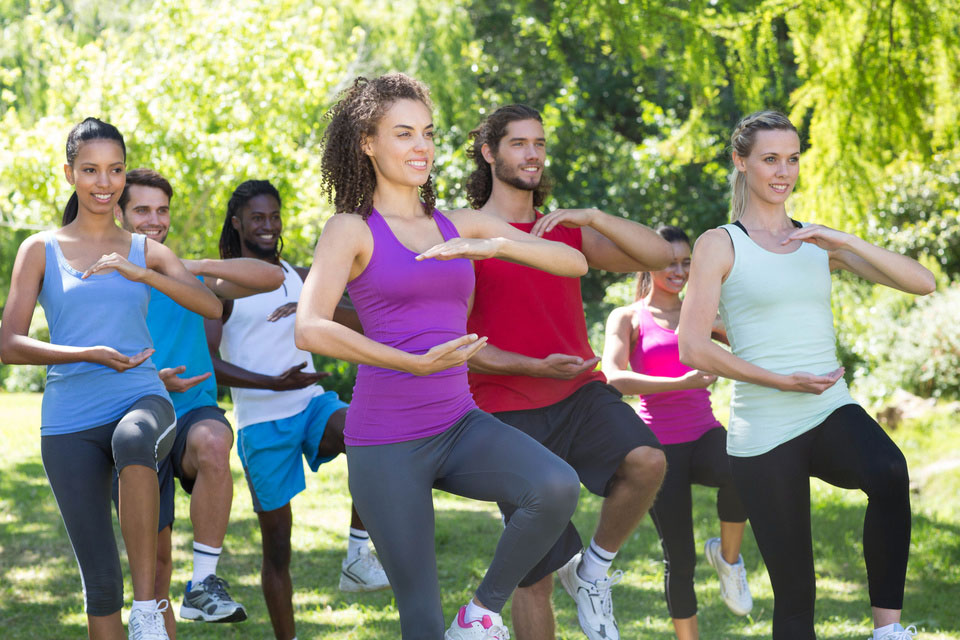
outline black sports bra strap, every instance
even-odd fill
[[[743,224],[738,220],[737,220],[732,223],[739,228],[749,237],[749,234]],[[802,228],[803,224],[793,219],[791,219],[791,223],[797,228]]]

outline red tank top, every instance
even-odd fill
[[[468,320],[467,331],[488,337],[490,344],[504,350],[536,358],[542,358],[555,353],[579,356],[586,360],[595,356],[589,343],[579,279],[556,276],[536,269],[497,259],[475,261],[476,284],[473,308]],[[595,369],[570,380],[534,377],[469,373],[470,388],[479,407],[489,413],[540,408],[554,404],[568,397],[585,384],[593,380],[606,381],[601,371]],[[558,226],[543,237],[550,240],[562,242],[578,250],[583,246],[581,229]],[[512,223],[518,230],[530,232],[534,223]]]

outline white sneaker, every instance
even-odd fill
[[[879,640],[911,640],[916,637],[918,632],[915,626],[911,625],[905,628],[894,630],[881,635]],[[874,636],[872,636],[867,640],[874,640]]]
[[[510,640],[509,631],[500,619],[494,620],[488,615],[484,615],[482,619],[467,622],[465,618],[466,606],[462,606],[454,620],[444,636],[444,640]]]
[[[623,572],[618,570],[611,575],[600,579],[592,583],[584,580],[576,573],[582,557],[582,552],[576,555],[565,565],[557,571],[557,575],[568,594],[573,598],[577,605],[578,618],[581,628],[590,640],[620,640],[619,629],[613,614],[611,588],[622,580]]]
[[[346,592],[371,592],[390,588],[390,584],[378,559],[368,548],[361,548],[360,553],[352,560],[345,558],[342,562],[342,569],[339,584],[339,590]]]
[[[131,612],[128,623],[128,640],[169,640],[164,623],[163,612],[167,610],[169,602],[165,599],[159,601],[153,610],[138,609]]]
[[[753,603],[747,580],[745,566],[741,555],[736,564],[728,564],[722,556],[720,537],[709,538],[705,544],[704,551],[707,561],[717,572],[719,579],[721,597],[730,610],[736,615],[745,616],[752,610]]]

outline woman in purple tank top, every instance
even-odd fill
[[[499,612],[517,584],[559,536],[576,505],[580,485],[574,470],[532,439],[475,408],[467,383],[465,362],[485,344],[485,338],[466,334],[466,320],[473,288],[472,260],[499,257],[572,278],[583,274],[587,267],[584,256],[571,248],[520,232],[495,217],[468,210],[437,212],[430,174],[434,157],[432,108],[426,87],[403,74],[391,74],[370,81],[359,77],[330,111],[322,167],[324,186],[338,213],[325,225],[301,297],[296,326],[297,347],[361,364],[345,431],[351,491],[357,508],[372,537],[396,597],[403,639],[509,638]],[[521,520],[514,516],[504,530],[487,573],[470,602],[459,610],[445,634],[434,546],[433,487],[471,498],[517,505]],[[363,335],[332,321],[333,312],[346,286],[363,324]]]
[[[65,175],[75,190],[65,209],[61,228],[29,236],[19,247],[3,317],[0,356],[4,363],[48,365],[41,421],[41,458],[81,572],[89,638],[97,640],[122,638],[123,578],[113,532],[111,490],[114,468],[119,474],[119,519],[129,563],[134,600],[129,619],[130,640],[167,638],[162,613],[168,606],[154,599],[159,496],[157,466],[173,445],[176,421],[173,407],[150,359],[153,349],[145,318],[151,288],[158,289],[186,308],[211,318],[219,317],[222,307],[214,295],[189,273],[169,247],[124,230],[114,221],[114,210],[125,186],[125,145],[121,133],[110,124],[89,117],[72,129],[67,139]],[[38,300],[43,307],[50,329],[50,342],[30,338],[28,330]]]
[[[602,368],[610,384],[626,395],[639,395],[638,413],[662,442],[667,460],[667,472],[651,512],[663,548],[665,597],[678,640],[697,640],[697,601],[693,586],[696,558],[693,526],[691,484],[718,487],[717,504],[721,536],[708,539],[705,546],[706,559],[718,571],[721,595],[730,610],[739,615],[747,615],[753,606],[740,549],[746,523],[746,514],[733,483],[726,451],[726,431],[713,415],[707,388],[717,377],[688,367],[680,362],[676,329],[680,317],[681,293],[689,275],[691,248],[687,234],[675,226],[661,226],[656,232],[674,246],[675,261],[664,270],[639,274],[635,303],[613,310],[607,321]],[[714,337],[725,340],[724,329],[718,318],[714,328]]]

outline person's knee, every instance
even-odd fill
[[[203,428],[198,429],[198,424],[189,434],[187,446],[187,455],[195,460],[198,472],[214,475],[230,475],[229,458],[233,440],[232,432],[224,425],[220,423],[209,424],[203,424]]]
[[[291,559],[291,528],[288,520],[280,518],[261,517],[260,528],[261,528],[263,561],[264,570],[281,571],[286,571],[289,567]]]
[[[334,456],[346,452],[344,438],[344,434],[347,409],[343,408],[334,412],[327,421],[317,452],[326,457]]]
[[[88,572],[84,577],[84,583],[86,607],[86,614],[93,616],[104,616],[111,615],[121,609],[123,605],[123,583],[119,576],[109,575],[105,572]]]
[[[576,509],[580,493],[580,485],[579,478],[574,470],[565,463],[561,465],[557,465],[546,474],[538,488],[538,497],[536,502],[540,504],[542,509],[557,514],[558,519],[567,520],[572,516]]]
[[[898,450],[894,450],[871,461],[864,487],[865,492],[871,497],[880,497],[894,495],[908,495],[909,489],[909,474],[906,461],[902,453]]]
[[[642,446],[631,450],[625,457],[617,471],[616,480],[645,493],[654,492],[659,489],[665,475],[667,463],[665,455],[662,450],[652,447]]]

